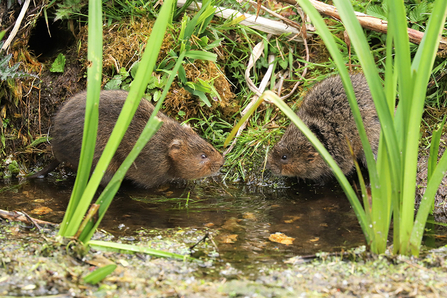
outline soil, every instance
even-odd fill
[[[0,256],[3,265],[0,269],[0,296],[21,296],[88,297],[94,296],[109,297],[286,297],[441,297],[447,296],[447,253],[445,248],[431,251],[421,259],[403,257],[379,256],[370,256],[364,253],[364,248],[353,250],[339,256],[321,255],[310,259],[294,257],[277,264],[268,264],[258,263],[250,265],[249,273],[235,268],[232,263],[220,263],[218,254],[208,240],[194,249],[200,254],[209,254],[201,261],[185,261],[152,257],[144,254],[125,254],[113,252],[104,252],[90,249],[85,256],[79,254],[79,247],[73,244],[60,243],[51,230],[43,233],[29,232],[18,224],[1,223],[0,227],[1,243]],[[96,239],[142,245],[188,255],[188,241],[202,237],[204,232],[193,229],[175,229],[160,236],[144,236],[148,231],[140,231],[140,236],[117,239],[108,234],[100,233],[96,234]],[[107,264],[117,264],[115,271],[97,284],[93,285],[86,283],[83,278],[96,269]]]

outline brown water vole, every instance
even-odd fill
[[[357,129],[341,79],[338,75],[326,79],[312,88],[304,98],[302,103],[296,113],[322,143],[340,167],[344,174],[350,174],[354,168],[354,163],[346,139],[347,137],[353,149],[355,158],[361,160],[365,166],[366,161]],[[295,176],[299,178],[306,178],[323,182],[334,174],[323,159],[308,140],[295,125],[291,124],[287,129],[281,140],[274,146],[268,157],[268,167],[275,175],[290,176]],[[365,78],[362,74],[351,75],[351,79],[368,138],[375,155],[377,153],[380,130],[380,125],[369,88]]]
[[[125,177],[144,187],[150,188],[171,180],[180,179],[195,179],[216,174],[223,164],[224,160],[221,154],[214,148],[187,126],[183,126],[160,112],[157,116],[164,122],[161,127],[144,148],[129,169]],[[52,137],[52,148],[57,161],[67,163],[76,169],[79,161],[84,123],[86,92],[81,92],[69,100],[59,111],[54,120],[54,127],[51,133]],[[112,131],[127,96],[128,92],[120,90],[111,90],[109,91],[101,91],[99,107],[99,117],[98,132],[93,164],[96,165]],[[103,185],[107,184],[133,147],[154,109],[153,105],[146,100],[142,99],[133,119],[107,170],[101,183]]]

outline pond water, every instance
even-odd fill
[[[332,252],[364,244],[364,238],[356,217],[342,191],[336,184],[328,187],[301,185],[278,188],[266,187],[254,187],[242,184],[223,185],[212,181],[206,183],[190,184],[182,187],[168,186],[160,189],[150,190],[135,188],[130,184],[122,185],[99,227],[117,236],[132,235],[139,229],[189,227],[201,229],[207,227],[211,230],[219,230],[220,237],[228,236],[229,241],[220,241],[219,248],[221,255],[229,261],[237,259],[251,259],[274,260],[276,255],[282,258],[310,254],[321,251]],[[16,182],[0,183],[0,209],[22,211],[34,217],[56,223],[61,222],[70,197],[73,180],[59,181],[48,178],[29,181],[20,184]],[[270,241],[268,236],[279,232],[296,239],[288,245]]]
[[[194,228],[212,231],[219,231],[216,241],[220,255],[223,260],[236,266],[254,262],[273,262],[282,261],[290,257],[314,254],[321,251],[328,252],[336,252],[365,244],[363,235],[356,217],[347,199],[338,185],[319,186],[302,184],[286,186],[280,188],[251,186],[244,184],[234,184],[224,185],[209,180],[181,186],[168,186],[159,189],[149,190],[136,188],[130,184],[122,186],[111,205],[99,227],[117,236],[132,236],[140,229]],[[60,224],[69,200],[74,180],[56,181],[53,177],[22,182],[0,182],[0,209],[22,211],[33,217]],[[278,232],[295,239],[290,245],[270,241],[268,237]]]
[[[333,267],[335,263],[329,262],[328,267],[291,265],[283,263],[290,257],[310,255],[319,252],[338,252],[364,244],[364,238],[354,213],[340,188],[336,185],[319,186],[302,184],[280,187],[259,187],[243,184],[223,185],[210,180],[185,185],[173,185],[153,190],[138,189],[130,185],[123,186],[112,203],[100,227],[116,236],[123,236],[132,243],[131,237],[137,238],[142,229],[151,232],[143,237],[149,246],[153,243],[179,243],[177,238],[171,242],[172,236],[184,228],[185,234],[194,235],[180,237],[180,247],[191,246],[207,232],[211,233],[218,248],[218,255],[193,255],[206,262],[179,262],[175,260],[136,255],[127,255],[104,253],[90,253],[81,261],[73,257],[74,253],[66,256],[57,252],[45,259],[46,249],[39,251],[42,240],[37,232],[31,231],[36,237],[26,238],[29,233],[15,226],[5,240],[14,243],[14,237],[19,237],[23,246],[29,248],[31,256],[27,257],[16,244],[10,245],[4,250],[9,252],[4,270],[11,278],[2,280],[4,288],[2,293],[10,295],[45,296],[71,292],[73,288],[82,296],[105,296],[98,288],[80,283],[80,276],[85,276],[95,265],[93,261],[106,259],[120,265],[119,271],[115,273],[102,285],[110,291],[123,291],[114,296],[125,296],[131,292],[147,298],[147,291],[157,292],[154,297],[176,296],[186,291],[179,287],[183,285],[197,296],[195,291],[216,291],[225,285],[224,294],[251,297],[247,292],[262,293],[267,297],[292,297],[292,291],[298,293],[316,284],[323,294],[332,287],[336,294],[346,290],[346,283],[357,289],[358,282],[367,285],[373,285],[369,271],[384,267],[383,263],[364,270],[353,264],[341,267]],[[61,222],[69,199],[74,180],[56,181],[53,177],[39,180],[0,182],[0,209],[23,211],[33,217],[57,223]],[[290,245],[274,242],[268,239],[278,231],[294,239]],[[77,272],[77,278],[59,278],[67,275],[67,266],[74,266],[70,272]],[[389,291],[388,271],[379,278],[387,283],[383,288]],[[204,293],[203,297],[222,297],[228,295],[220,295]],[[351,273],[358,278],[345,283]],[[402,276],[402,269],[397,269],[395,276]],[[413,267],[419,270],[415,276],[420,276],[420,264]],[[149,235],[153,230],[163,237]],[[397,293],[404,282],[398,283]],[[372,292],[377,293],[377,288],[372,286]],[[205,283],[209,288],[200,288]],[[17,259],[9,260],[15,254]],[[325,275],[328,280],[320,279]],[[283,295],[286,288],[288,295]]]

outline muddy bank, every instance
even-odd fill
[[[246,267],[252,270],[236,269],[232,263],[222,263],[211,242],[201,243],[196,249],[204,255],[196,262],[157,258],[139,254],[133,255],[91,250],[83,257],[76,253],[75,246],[68,247],[57,242],[51,232],[40,235],[35,232],[28,232],[18,225],[2,222],[0,226],[0,234],[3,239],[0,243],[0,255],[3,265],[0,269],[0,295],[19,296],[42,296],[57,295],[57,297],[117,296],[136,297],[226,297],[230,296],[259,297],[334,297],[397,296],[442,297],[447,295],[447,283],[446,250],[442,249],[431,252],[423,259],[384,256],[370,257],[364,254],[362,248],[350,252],[342,258],[321,255],[320,259],[309,260],[305,261],[299,257],[284,259],[274,264],[252,263]],[[148,246],[178,253],[187,254],[190,243],[201,236],[201,232],[194,229],[181,229],[184,236],[180,241],[177,236],[180,230],[172,230],[164,233],[163,237],[146,237],[143,230],[140,235],[131,239],[127,238],[116,239],[106,234],[98,234],[95,238]],[[83,277],[97,268],[112,263],[118,264],[117,269],[97,285],[91,285],[84,282]]]

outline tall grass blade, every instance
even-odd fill
[[[427,181],[429,181],[438,161],[438,157],[440,141],[442,135],[442,131],[445,124],[446,118],[446,116],[444,116],[443,120],[437,129],[433,132],[432,137],[430,148],[428,163],[427,168]]]
[[[185,57],[185,52],[181,52],[178,58],[176,64],[171,72],[162,94],[147,124],[136,143],[134,147],[117,171],[98,199],[96,203],[100,205],[97,219],[94,224],[92,221],[84,224],[85,228],[81,233],[79,240],[85,243],[90,240],[110,205],[114,196],[118,190],[124,178],[125,174],[145,145],[162,124],[155,116],[159,111],[173,81]]]
[[[87,69],[87,75],[89,79],[87,85],[87,95],[85,116],[83,140],[76,180],[69,203],[61,227],[59,231],[59,235],[66,236],[66,231],[73,217],[75,210],[78,206],[83,192],[87,184],[91,171],[92,162],[96,143],[96,139],[98,124],[98,108],[100,89],[102,78],[102,1],[89,1],[89,8],[88,51],[88,59],[90,63]]]
[[[417,166],[420,125],[424,108],[427,86],[434,61],[437,51],[441,33],[443,28],[447,12],[447,1],[439,0],[435,2],[423,39],[414,59],[411,67],[413,76],[414,89],[410,99],[410,111],[408,125],[406,144],[404,152],[405,164],[404,178],[403,197],[402,219],[401,226],[401,253],[406,254],[410,254],[410,249],[408,246],[409,240],[413,227],[413,217],[415,190],[415,185]],[[423,200],[420,205],[426,204],[429,201]]]
[[[413,225],[414,194],[415,190],[414,184],[415,178],[415,163],[411,160],[414,150],[414,146],[417,145],[419,135],[415,130],[411,128],[412,124],[419,126],[420,122],[417,116],[415,119],[411,119],[412,96],[415,77],[410,71],[411,63],[409,44],[409,40],[407,32],[407,24],[404,3],[400,0],[391,0],[389,3],[389,16],[388,18],[393,30],[395,51],[396,69],[398,76],[399,105],[396,111],[395,123],[396,131],[399,137],[400,148],[402,148],[402,156],[401,175],[403,179],[401,188],[403,193],[399,196],[399,217],[396,217],[398,226],[394,227],[399,229],[399,238],[394,240],[395,253],[398,249],[401,253],[406,251],[406,243],[410,236]],[[411,198],[412,202],[407,198]],[[413,185],[410,186],[413,181]]]
[[[447,154],[444,153],[434,171],[433,172],[431,177],[427,184],[426,190],[419,206],[411,236],[409,246],[413,255],[418,256],[427,219],[434,201],[436,193],[443,178],[446,174],[447,170]]]
[[[173,0],[166,0],[163,4],[158,17],[155,23],[150,37],[147,44],[152,46],[146,48],[141,60],[135,79],[132,84],[128,97],[117,120],[115,127],[93,173],[91,178],[83,194],[78,207],[75,211],[71,221],[66,230],[63,236],[73,236],[76,232],[89,205],[113,156],[126,131],[143,95],[145,89],[148,83],[155,65],[167,25],[170,20],[171,12],[173,5]]]
[[[145,253],[154,256],[158,257],[173,258],[183,260],[195,260],[195,259],[187,256],[156,250],[145,247],[126,244],[109,242],[93,240],[88,242],[89,246],[95,249],[103,251],[108,251],[124,253]]]

